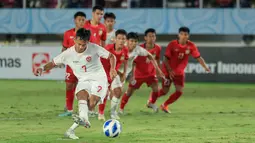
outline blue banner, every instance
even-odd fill
[[[117,17],[117,22],[115,26],[116,29],[121,28],[125,29],[129,32],[134,31],[139,33],[143,33],[145,29],[152,27],[156,29],[158,34],[177,34],[179,26],[188,26],[191,30],[191,34],[255,34],[255,9],[106,9],[107,12],[114,12]],[[84,11],[89,19],[91,16],[91,9],[0,9],[0,33],[18,33],[41,34],[61,34],[68,29],[74,27],[73,18],[74,13],[78,11]]]

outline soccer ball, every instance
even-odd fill
[[[103,131],[106,136],[111,138],[115,138],[116,137],[121,133],[122,129],[120,122],[118,120],[110,119],[111,120],[107,120],[104,124],[103,127]]]

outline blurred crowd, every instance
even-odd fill
[[[99,5],[103,6],[107,8],[125,8],[129,7],[134,8],[158,8],[162,7],[171,8],[186,8],[184,7],[193,8],[197,8],[201,6],[199,5],[199,0],[0,0],[0,7],[3,8],[22,8],[24,3],[26,8],[91,8],[92,4]],[[202,5],[201,7],[208,8],[232,8],[237,6],[236,2],[238,1],[236,0],[203,0],[203,7]],[[239,6],[242,8],[254,8],[255,6],[255,0],[239,0],[240,2]]]

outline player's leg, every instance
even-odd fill
[[[158,81],[157,77],[150,77],[146,79],[146,81],[147,85],[151,87],[152,91],[150,94],[150,95],[147,105],[148,108],[152,108],[154,112],[158,112],[158,108],[155,103],[159,94],[158,85]]]
[[[102,104],[99,104],[98,109],[98,120],[102,120],[105,121],[105,119],[104,112],[107,101],[108,96],[110,96],[110,90],[108,89],[106,97],[105,96],[104,100]]]
[[[90,127],[90,123],[88,119],[88,110],[89,112],[88,105],[89,93],[84,89],[83,89],[79,91],[78,92],[76,95],[78,101],[79,115],[73,115],[74,122],[72,126],[66,131],[65,136],[70,138],[73,139],[80,139],[75,135],[74,130],[81,125],[85,127]],[[80,85],[79,87],[81,87]]]
[[[140,88],[140,87],[143,83],[143,81],[139,79],[135,79],[134,81],[130,81],[127,91],[125,92],[121,100],[120,109],[119,108],[119,113],[122,114],[124,113],[124,109],[129,100],[129,99],[133,94],[135,90]]]
[[[60,117],[67,116],[71,116],[73,111],[73,106],[74,96],[75,88],[77,83],[77,79],[73,73],[72,69],[68,67],[67,66],[66,73],[66,80],[65,78],[66,86],[66,112],[65,112],[61,114],[59,114]]]
[[[111,85],[112,92],[111,99],[111,118],[114,119],[119,119],[119,117],[117,113],[117,107],[119,106],[120,100],[122,93],[122,81],[121,83],[120,78],[121,77],[117,76],[113,79],[113,81]]]
[[[169,92],[172,81],[168,78],[164,79],[162,79],[162,87],[163,88],[159,89],[158,98],[162,96],[164,96]]]
[[[175,92],[172,94],[170,96],[161,106],[161,108],[164,112],[169,113],[171,113],[168,108],[168,104],[169,105],[173,103],[183,94],[184,80],[184,76],[177,76],[174,78],[174,82],[173,80],[175,87]]]

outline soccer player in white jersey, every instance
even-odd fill
[[[104,23],[106,27],[107,34],[107,38],[105,42],[106,44],[106,45],[115,43],[115,35],[116,29],[115,31],[114,26],[116,22],[115,20],[116,18],[115,14],[111,12],[107,13],[105,13],[104,18]]]
[[[144,48],[138,45],[138,42],[139,38],[137,34],[138,33],[130,32],[127,37],[128,41],[127,41],[129,52],[129,59],[128,63],[132,63],[130,64],[128,64],[128,68],[127,73],[130,74],[130,81],[129,79],[130,84],[134,84],[136,81],[134,77],[133,69],[133,65],[136,64],[133,62],[136,57],[139,56],[147,56],[147,58],[151,61],[155,68],[158,73],[159,77],[165,79],[165,77],[159,66],[154,58],[152,54],[151,54]],[[125,105],[128,101],[129,97],[133,94],[134,90],[133,89],[129,87],[122,97],[122,98],[119,111],[120,114],[123,114],[124,107]],[[156,105],[152,104],[148,104],[146,105],[150,108],[156,109],[157,108]]]
[[[111,67],[110,70],[110,75],[113,79],[117,74],[115,68],[116,60],[114,55],[110,53],[102,47],[95,44],[89,43],[90,35],[90,31],[82,28],[77,31],[75,39],[75,45],[69,48],[54,58],[52,62],[47,63],[43,68],[38,68],[34,73],[36,76],[41,75],[43,71],[47,71],[53,69],[57,65],[65,64],[70,66],[78,80],[78,85],[77,83],[75,94],[78,101],[79,115],[73,115],[74,122],[72,126],[65,132],[66,137],[73,139],[80,139],[75,135],[74,131],[79,125],[88,128],[90,128],[91,125],[88,118],[88,111],[93,108],[99,103],[103,101],[106,94],[108,88],[107,77],[103,67],[100,60],[100,56],[102,58],[109,59]]]

